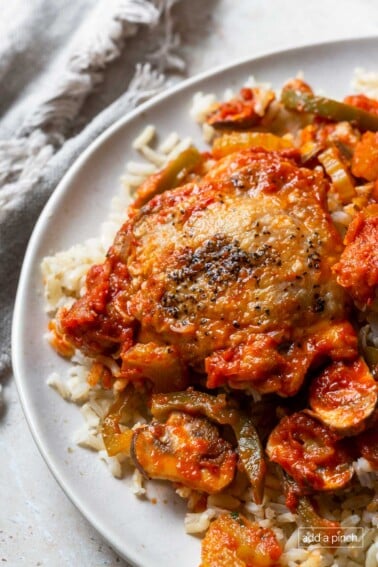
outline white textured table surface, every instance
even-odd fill
[[[110,548],[72,505],[55,481],[41,457],[30,434],[19,403],[14,381],[10,379],[5,385],[5,404],[0,415],[0,561],[3,565],[20,566],[79,566],[86,567],[127,565]],[[188,63],[189,74],[193,75],[217,65],[230,62],[241,57],[253,56],[266,51],[334,39],[378,34],[378,4],[376,0],[318,0],[314,2],[294,0],[182,0],[182,4],[177,11],[184,55]]]

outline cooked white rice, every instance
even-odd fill
[[[352,83],[353,87],[356,92],[364,94],[369,97],[376,99],[378,99],[378,72],[368,71],[359,67],[355,71],[354,76]]]
[[[177,489],[177,493],[188,501],[188,512],[185,518],[185,528],[188,534],[203,534],[209,526],[212,519],[229,510],[241,509],[245,514],[261,526],[273,529],[284,550],[280,563],[289,567],[378,567],[378,476],[365,459],[360,458],[353,464],[357,479],[340,502],[338,494],[322,494],[318,496],[319,509],[324,516],[341,522],[341,526],[350,526],[362,528],[364,532],[363,546],[359,548],[348,546],[338,548],[334,554],[318,545],[300,547],[297,515],[288,510],[276,478],[268,474],[263,504],[258,506],[252,501],[250,489],[242,490],[238,487],[228,488],[221,494],[208,496],[206,511],[198,513],[193,511],[199,496],[196,492],[184,487]],[[156,129],[149,124],[134,141],[133,146],[144,160],[128,162],[122,180],[122,191],[112,199],[110,214],[102,226],[100,236],[44,259],[41,266],[44,281],[46,309],[51,316],[62,306],[68,306],[85,292],[85,276],[90,266],[104,261],[106,251],[123,221],[125,208],[133,192],[147,176],[153,173],[192,143],[189,138],[181,140],[177,133],[172,133],[156,147]],[[75,441],[79,446],[96,451],[115,477],[122,478],[127,457],[123,454],[111,458],[107,455],[99,428],[102,419],[107,413],[112,402],[112,393],[96,387],[90,388],[87,382],[91,361],[78,352],[72,360],[73,365],[65,379],[53,372],[46,381],[66,400],[80,405],[83,418],[83,427],[75,434]],[[206,116],[217,99],[214,94],[196,93],[190,115],[197,122],[203,125],[204,140],[209,141],[213,138],[213,129],[204,123]],[[354,85],[357,90],[378,99],[378,74],[359,70],[355,74]],[[133,473],[133,492],[140,497],[145,496],[144,479],[136,468]],[[333,218],[336,224],[347,226],[352,218],[348,213],[335,207]],[[115,361],[104,361],[116,375]],[[256,86],[255,80],[252,76],[247,82],[247,86]],[[228,89],[224,98],[230,98],[234,93]],[[378,323],[374,320],[378,331]]]

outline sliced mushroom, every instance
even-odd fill
[[[240,460],[251,483],[253,496],[256,503],[261,504],[263,498],[266,467],[263,450],[258,433],[250,416],[246,413],[229,404],[224,395],[213,396],[190,388],[187,391],[153,395],[151,402],[151,412],[154,417],[160,418],[174,411],[180,411],[194,415],[202,414],[210,420],[222,425],[228,425],[232,427],[238,443],[238,451]]]
[[[221,491],[233,480],[236,466],[236,455],[232,448],[231,444],[220,437],[217,427],[203,417],[195,417],[179,412],[172,412],[166,423],[153,422],[134,431],[131,449],[131,455],[136,465],[145,476],[180,483],[188,487],[211,494]]]
[[[305,411],[301,411],[283,418],[269,437],[266,450],[271,461],[278,463],[298,484],[302,489],[333,490],[343,487],[350,481],[353,475],[352,459],[343,446],[338,435]]]
[[[309,402],[312,409],[322,422],[341,433],[352,432],[362,427],[365,419],[371,415],[377,402],[377,385],[366,364],[361,358],[352,363],[338,362],[332,364],[313,380],[310,389]]]

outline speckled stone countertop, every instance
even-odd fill
[[[126,565],[78,512],[55,481],[38,451],[31,436],[18,399],[14,381],[11,377],[4,385],[4,404],[0,417],[0,563],[14,567],[23,565],[56,567],[65,566],[78,566],[85,567]],[[378,3],[374,0],[318,0],[314,3],[294,0],[183,0],[176,11],[183,46],[182,50],[191,76],[217,65],[231,62],[242,57],[253,56],[264,52],[333,39],[374,35],[378,35]]]

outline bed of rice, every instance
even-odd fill
[[[267,478],[263,504],[257,505],[253,502],[249,489],[242,483],[235,483],[221,494],[208,496],[206,511],[199,513],[194,512],[199,496],[196,492],[184,487],[177,489],[177,493],[188,501],[188,512],[185,518],[185,528],[188,534],[204,534],[212,519],[228,510],[239,510],[261,526],[273,529],[284,550],[280,564],[295,567],[300,565],[306,567],[378,567],[378,475],[364,458],[354,462],[355,480],[351,487],[340,494],[321,494],[318,498],[320,514],[329,519],[339,521],[343,527],[353,529],[357,527],[362,528],[362,543],[341,546],[334,552],[318,544],[301,546],[296,514],[291,513],[286,506],[277,478],[270,471]],[[151,124],[134,140],[133,147],[144,159],[127,163],[121,190],[111,201],[110,213],[101,228],[100,235],[52,256],[44,258],[42,265],[47,313],[52,318],[59,307],[68,306],[84,293],[86,273],[91,265],[104,261],[106,251],[112,242],[116,232],[124,220],[124,214],[132,193],[147,176],[161,168],[164,164],[191,144],[191,139],[181,139],[177,133],[172,133],[157,146],[155,129]],[[66,400],[78,404],[83,417],[83,426],[75,435],[74,441],[80,446],[97,452],[100,459],[106,462],[112,475],[119,478],[130,473],[130,462],[126,455],[111,457],[107,455],[99,429],[102,418],[107,414],[113,398],[113,392],[89,386],[87,380],[92,361],[77,351],[74,356],[67,377],[52,373],[46,381]],[[194,97],[191,117],[202,125],[204,140],[211,141],[213,134],[212,128],[203,123],[209,108],[216,100],[215,95],[198,93]],[[378,99],[378,74],[357,70],[353,84],[355,90]],[[134,468],[133,477],[133,491],[139,497],[146,495],[142,475]],[[351,218],[348,211],[335,207],[333,213],[334,221],[338,224],[347,226]],[[115,377],[120,371],[114,359],[102,357],[102,362],[109,367]],[[250,77],[245,86],[255,86],[254,79]],[[142,422],[142,418],[135,414],[134,419],[136,425]],[[378,322],[375,321],[377,336],[375,340],[378,346]],[[234,94],[230,91],[226,91],[225,100]],[[116,381],[115,389],[123,385]]]

